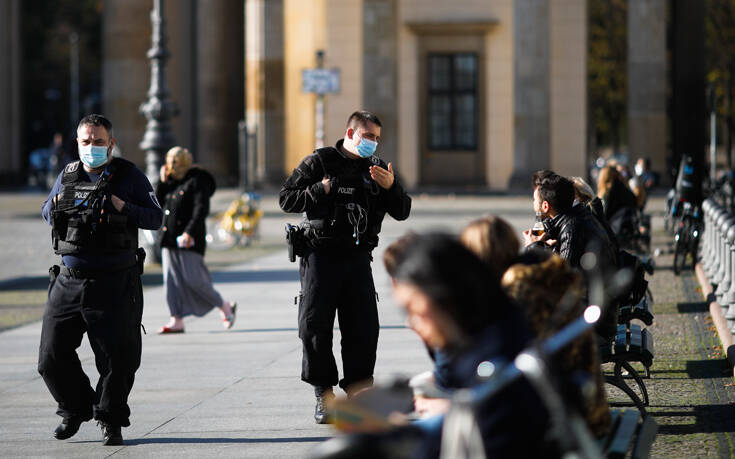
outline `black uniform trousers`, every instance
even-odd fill
[[[344,376],[338,385],[344,389],[356,383],[365,382],[371,383],[375,364],[379,327],[375,290],[370,263],[372,259],[370,252],[355,250],[327,250],[317,249],[305,255],[300,261],[300,275],[302,295],[299,307],[299,336],[303,342],[302,380],[315,386],[330,387],[338,383],[338,372],[332,349],[332,343],[335,314],[338,318],[341,335],[341,348]]]
[[[106,423],[128,427],[130,411],[127,402],[141,358],[141,323],[143,308],[142,288],[138,266],[118,271],[99,275],[93,278],[81,278],[63,274],[54,276],[52,271],[47,304],[43,319],[39,356],[38,370],[58,405],[57,414],[65,418],[78,417],[87,420],[93,418]],[[90,386],[90,382],[83,370],[76,351],[86,331],[95,358],[96,367],[100,376],[95,390]]]

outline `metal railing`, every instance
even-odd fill
[[[699,252],[699,261],[706,276],[713,285],[716,302],[722,307],[729,331],[735,338],[735,275],[733,271],[735,267],[735,215],[714,199],[710,198],[704,201],[702,207],[704,218],[704,229],[701,248]]]

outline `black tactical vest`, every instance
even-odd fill
[[[359,248],[360,242],[364,245],[366,240],[366,232],[369,228],[368,216],[379,192],[378,185],[371,179],[368,168],[362,167],[355,167],[361,164],[344,159],[332,146],[315,150],[324,171],[324,175],[331,179],[330,199],[327,209],[323,209],[317,213],[306,213],[307,224],[313,230],[307,236],[310,240],[312,246],[349,247]]]
[[[80,161],[72,162],[64,169],[61,182],[62,188],[51,216],[53,248],[56,254],[65,255],[95,252],[100,254],[124,252],[136,249],[138,244],[138,230],[136,226],[128,224],[128,217],[116,211],[110,199],[110,184],[124,177],[130,165],[127,161],[114,158],[95,183],[85,180],[86,176]]]

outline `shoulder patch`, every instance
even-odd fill
[[[159,208],[161,208],[161,207],[156,197],[155,192],[152,191],[148,193],[153,203]]]
[[[65,168],[65,172],[71,173],[76,171],[78,169],[80,162],[81,161],[76,161],[69,163]]]

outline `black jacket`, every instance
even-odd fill
[[[555,457],[555,453],[543,440],[549,426],[549,414],[537,393],[525,378],[520,378],[477,406],[476,414],[487,457]],[[450,388],[471,388],[480,386],[483,382],[476,371],[481,362],[490,361],[500,368],[514,359],[532,340],[533,336],[517,305],[511,304],[493,304],[492,308],[504,308],[508,312],[502,319],[495,321],[471,339],[470,344],[460,350],[446,353],[446,373]],[[438,432],[433,432],[426,439],[416,457],[439,457],[441,437]]]
[[[552,248],[573,267],[581,270],[588,288],[590,280],[585,271],[581,269],[581,257],[588,251],[593,253],[597,256],[602,275],[605,281],[609,280],[616,271],[618,266],[618,257],[616,245],[609,239],[606,231],[586,206],[577,205],[572,207],[569,211],[559,214],[554,219],[548,219],[544,222],[549,239],[555,239],[558,243]],[[607,337],[615,334],[617,323],[617,305],[612,303],[615,292],[605,291],[605,302],[607,307],[596,327],[597,334]]]
[[[617,258],[614,250],[614,246],[603,227],[592,214],[586,206],[574,206],[566,212],[559,214],[554,219],[548,219],[544,222],[549,239],[557,240],[554,250],[574,268],[580,268],[580,260],[583,254],[590,250],[601,255],[603,264],[607,266],[615,266]]]
[[[605,217],[610,221],[615,214],[621,209],[626,208],[637,209],[638,207],[637,200],[633,192],[629,189],[627,185],[618,180],[614,180],[612,185],[602,199],[604,205]]]
[[[215,181],[211,174],[197,166],[191,167],[181,182],[170,178],[165,182],[159,182],[156,191],[156,195],[164,210],[163,226],[161,228],[161,247],[178,248],[176,238],[183,233],[186,232],[194,238],[195,244],[189,249],[204,255],[206,244],[206,230],[205,221],[210,209],[210,198],[215,190]]]
[[[410,214],[411,200],[396,177],[390,189],[383,189],[370,177],[369,168],[374,165],[387,169],[386,164],[377,157],[365,158],[352,158],[342,152],[342,139],[335,146],[319,149],[304,159],[285,182],[279,193],[279,204],[283,211],[291,213],[305,213],[305,219],[308,226],[307,236],[312,247],[344,249],[373,250],[377,245],[383,219],[386,212],[397,220],[405,220]],[[326,177],[331,179],[330,192],[326,194],[321,180]]]

